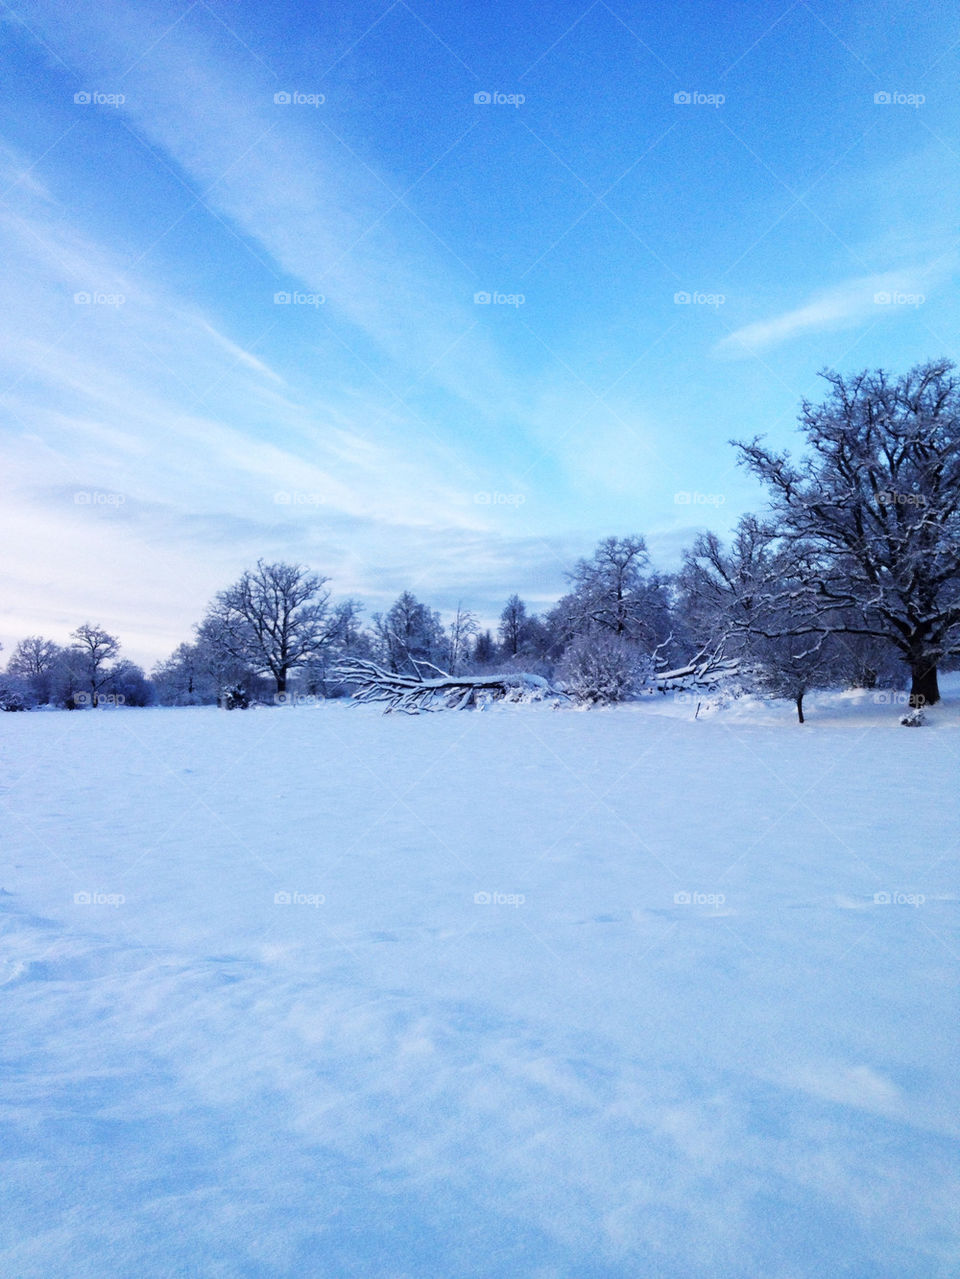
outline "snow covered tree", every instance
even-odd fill
[[[99,626],[86,622],[71,633],[74,643],[67,652],[70,673],[75,679],[73,694],[89,691],[90,704],[96,707],[100,693],[110,679],[110,669],[107,664],[117,657],[120,647],[119,640]]]
[[[608,634],[642,645],[650,652],[670,634],[669,596],[666,579],[646,572],[649,560],[644,538],[635,536],[623,538],[609,537],[600,542],[591,558],[580,561],[569,576],[573,590],[559,602],[549,617],[550,623],[561,645],[565,647],[573,638],[591,633]]]
[[[833,390],[823,403],[802,405],[801,425],[812,452],[798,462],[762,447],[758,439],[739,445],[743,462],[767,487],[771,500],[770,518],[780,538],[802,550],[809,573],[803,586],[804,608],[793,634],[813,634],[826,629],[888,641],[899,653],[911,673],[911,700],[915,707],[939,701],[937,670],[946,656],[960,652],[960,387],[949,362],[938,360],[892,380],[882,369],[848,378],[830,371],[823,374]]]
[[[165,705],[197,705],[215,702],[216,696],[198,644],[181,643],[167,659],[156,664],[151,674],[158,700]]]
[[[521,652],[526,636],[528,621],[525,603],[515,593],[508,600],[501,614],[498,630],[498,637],[502,653],[507,657],[515,657]]]
[[[154,699],[154,690],[141,667],[126,659],[121,659],[112,667],[106,687],[108,695],[114,696],[119,704],[131,707],[141,707],[151,705]]]
[[[374,614],[373,621],[381,660],[395,673],[418,674],[421,667],[426,668],[443,660],[445,636],[439,615],[417,600],[411,592],[405,590],[385,615]]]
[[[62,651],[56,643],[40,636],[30,636],[18,642],[7,665],[7,673],[26,685],[33,703],[41,705],[50,702],[53,690],[53,680],[54,672]]]
[[[352,600],[347,600],[338,604],[332,609],[327,639],[314,655],[307,660],[302,669],[301,678],[302,688],[308,695],[324,697],[341,695],[344,691],[342,683],[333,673],[336,666],[347,658],[366,658],[372,655],[372,642],[370,636],[360,628],[361,605]]]
[[[491,666],[497,661],[498,653],[496,642],[490,629],[477,634],[473,649],[472,659],[475,666],[483,668]]]
[[[19,712],[27,709],[28,687],[22,677],[15,672],[10,673],[9,665],[5,676],[0,676],[0,711]]]
[[[455,676],[463,673],[470,659],[472,642],[477,634],[478,629],[476,617],[470,610],[464,609],[459,602],[453,618],[447,627],[446,665],[451,674]]]
[[[794,701],[800,723],[804,722],[803,701],[806,691],[838,682],[852,671],[852,656],[837,632],[836,620],[820,611],[812,612],[804,584],[811,567],[795,546],[779,544],[772,530],[750,515],[740,521],[728,551],[713,532],[700,535],[686,556],[678,580],[681,610],[700,653],[715,653],[736,661],[739,676],[755,691]]]
[[[650,670],[650,661],[636,643],[611,631],[603,634],[594,633],[578,636],[567,646],[557,670],[560,686],[579,702],[588,705],[612,704],[628,700],[636,692]]]
[[[326,578],[310,572],[302,565],[259,560],[255,569],[246,571],[234,585],[219,593],[202,628],[205,640],[215,644],[226,654],[257,672],[269,675],[275,680],[277,694],[285,693],[289,676],[330,642],[338,621],[330,609]]]
[[[192,659],[201,678],[200,699],[203,704],[219,703],[226,687],[243,687],[249,696],[256,688],[259,678],[249,663],[235,654],[237,648],[231,628],[220,614],[210,613],[196,628],[196,642],[194,646]]]

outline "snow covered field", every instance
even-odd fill
[[[693,722],[693,708],[667,702],[588,714],[531,707],[409,718],[341,704],[230,713],[204,709],[0,715],[2,1094],[0,1272],[11,1279],[303,1276],[647,1279],[955,1276],[960,1270],[957,1031],[960,688],[952,696],[923,731],[899,728],[897,710],[859,694],[813,697],[802,729],[791,707],[744,705]]]

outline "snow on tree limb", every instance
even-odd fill
[[[428,679],[392,672],[368,659],[349,659],[340,664],[334,672],[338,678],[354,687],[353,698],[359,702],[386,702],[385,713],[397,710],[414,715],[424,711],[458,710],[481,705],[488,700],[502,700],[518,702],[536,701],[567,696],[541,677],[522,672],[494,675],[456,677],[444,674]]]

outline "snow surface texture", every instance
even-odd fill
[[[203,709],[0,715],[3,826],[0,1272],[8,1279],[309,1276],[408,1279],[649,1279],[956,1276],[960,1271],[956,978],[960,961],[956,877],[960,700],[955,695],[916,733],[867,694],[810,697],[808,725],[796,725],[791,707],[742,702],[694,722],[695,707],[669,698],[590,714],[525,707],[411,718],[340,704],[227,713]]]

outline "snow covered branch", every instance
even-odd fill
[[[373,661],[362,659],[344,661],[333,674],[354,689],[352,696],[358,702],[386,702],[385,713],[397,710],[414,715],[424,711],[455,710],[478,707],[489,701],[530,702],[566,696],[541,677],[526,673],[459,677],[444,675],[428,679],[387,671]]]

